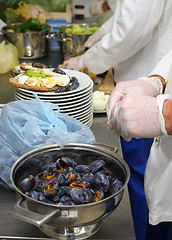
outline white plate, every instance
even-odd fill
[[[40,92],[36,92],[40,99],[65,99],[63,98],[67,99],[81,96],[88,92],[92,91],[93,93],[93,82],[92,82],[89,87],[81,91],[71,94],[68,93],[70,92],[65,92],[65,94],[63,95],[56,94],[54,95],[41,95]],[[34,94],[33,96],[34,91],[31,92],[31,93],[23,91],[24,89],[19,88],[15,88],[15,92],[16,92],[23,95],[24,96],[32,98],[34,98]]]
[[[79,121],[90,128],[93,122],[93,119],[89,119],[91,120],[86,121],[88,120],[84,121]]]
[[[88,116],[81,118],[74,118],[82,122],[90,121],[93,117],[92,115]]]
[[[84,121],[81,122],[89,127],[91,127],[91,126],[93,122],[93,117],[92,119]]]
[[[54,101],[51,103],[58,105],[60,108],[67,109],[73,108],[71,109],[78,107],[79,105],[81,106],[86,103],[92,102],[93,101],[92,98],[92,94],[89,95],[85,97],[80,99],[81,100],[76,101],[63,103],[59,103],[58,101]],[[20,97],[17,94],[15,97],[16,100],[31,100],[31,99],[23,97],[24,96]],[[45,102],[52,102],[50,101],[46,100],[48,101],[42,101]]]
[[[86,74],[78,71],[66,69],[61,69],[66,72],[66,74],[70,76],[71,77],[76,77],[78,79],[79,85],[75,90],[73,90],[66,92],[56,93],[53,91],[42,92],[32,91],[27,89],[21,88],[19,88],[20,90],[21,91],[32,94],[33,92],[37,92],[40,96],[56,96],[57,94],[60,95],[64,95],[69,94],[69,95],[74,93],[79,92],[89,87],[93,82],[91,78]],[[52,70],[52,68],[49,68],[47,69]]]
[[[67,109],[60,108],[61,112],[66,111],[64,112],[68,114],[70,112],[72,114],[77,114],[77,113],[85,111],[93,106],[93,102],[91,101],[87,102],[85,104],[81,105],[78,107]]]
[[[81,101],[85,96],[85,98],[91,95],[92,95],[92,89],[88,89],[90,90],[81,95],[77,95],[73,97],[69,98],[64,97],[59,99],[60,98],[43,98],[39,96],[37,97],[41,98],[39,99],[43,101],[58,102],[60,105],[60,103],[69,104],[70,104],[71,100],[72,102],[77,101],[77,102]],[[28,100],[32,100],[35,99],[34,95],[30,96],[29,96],[17,91],[15,91],[14,95],[20,97],[22,99]]]
[[[41,96],[38,94],[37,94],[40,99],[45,100],[50,100],[48,101],[55,100],[64,101],[68,101],[72,99],[81,98],[81,97],[86,95],[91,92],[92,94],[93,92],[93,88],[91,85],[90,87],[86,89],[81,93],[81,92],[70,95],[66,95],[68,94],[61,96]],[[18,94],[24,97],[31,98],[29,99],[33,99],[35,98],[33,94],[28,94],[23,92],[16,88],[15,90],[15,94]]]
[[[76,103],[79,103],[77,104],[81,103],[87,99],[89,99],[92,95],[92,91],[91,91],[87,93],[82,96],[81,96],[78,98],[62,99],[64,100],[60,99],[61,100],[57,99],[44,99],[40,98],[41,101],[46,102],[50,102],[55,103],[61,105],[72,105]],[[32,99],[31,97],[27,97],[24,95],[17,92],[15,92],[15,96],[19,98],[21,101],[21,99],[26,100],[33,100],[35,99],[33,95]]]
[[[88,117],[93,114],[93,107],[92,106],[86,110],[84,108],[84,111],[80,112],[76,113],[78,114],[72,114],[74,113],[71,114],[70,112],[70,116],[74,117],[75,118],[83,118],[87,116]]]

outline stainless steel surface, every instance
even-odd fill
[[[40,57],[46,56],[48,52],[49,48],[49,42],[50,34],[49,30],[37,32],[18,33],[16,32],[9,32],[8,29],[12,29],[15,31],[20,24],[10,24],[12,25],[8,25],[2,28],[2,32],[6,38],[18,48],[19,58],[22,59],[34,59]]]
[[[50,240],[50,238],[40,238],[30,237],[26,237],[12,236],[0,236],[0,240]],[[52,237],[51,240],[53,240]]]
[[[20,239],[34,238],[33,240],[37,240],[35,238],[47,238],[47,236],[35,226],[17,219],[9,215],[10,211],[14,205],[16,203],[17,199],[15,191],[13,191],[2,186],[0,186],[0,235],[5,237],[14,237],[15,240]],[[123,197],[120,204],[116,210],[109,216],[104,220],[101,227],[97,233],[87,239],[101,239],[108,240],[106,239],[121,240],[135,240],[135,236],[131,214],[128,192],[127,188],[125,188]],[[118,154],[122,156],[119,140],[115,133],[107,128],[107,119],[106,114],[102,113],[95,113],[94,116],[93,123],[91,129],[95,135],[97,142],[103,143],[107,145],[115,146],[119,149]],[[11,72],[6,74],[0,75],[0,104],[5,104],[9,102],[14,100],[14,88],[8,84],[8,78],[12,75]],[[48,56],[37,60],[47,65],[52,67],[56,67],[62,62],[62,58],[59,51],[51,51]]]

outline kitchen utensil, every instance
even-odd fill
[[[124,160],[116,153],[117,149],[113,147],[100,144],[82,144],[73,143],[62,146],[58,145],[50,145],[33,150],[25,154],[16,161],[12,167],[11,172],[11,181],[17,193],[18,201],[10,212],[11,215],[29,223],[33,224],[39,227],[39,229],[49,236],[53,238],[61,239],[65,240],[70,239],[83,239],[95,234],[101,226],[103,219],[109,216],[116,208],[119,204],[122,198],[124,190],[128,182],[130,173],[128,166]],[[75,159],[78,164],[88,164],[97,159],[100,158],[104,160],[107,167],[111,170],[115,177],[122,181],[123,185],[119,191],[112,195],[100,201],[88,204],[76,205],[72,206],[66,205],[55,205],[35,200],[27,196],[20,191],[17,186],[19,185],[22,180],[30,174],[34,175],[41,171],[41,167],[51,161],[50,156],[57,158],[57,156],[69,156]]]
[[[13,43],[18,49],[19,57],[21,59],[30,59],[39,58],[47,55],[48,54],[49,46],[49,40],[51,37],[50,30],[35,32],[17,33],[16,30],[21,23],[15,23],[13,24],[4,26],[2,29],[2,32],[9,42]],[[55,35],[51,36],[54,37],[54,36]]]
[[[66,58],[77,56],[82,54],[85,52],[85,48],[84,44],[88,38],[91,34],[80,33],[66,33],[66,28],[73,28],[71,27],[75,24],[69,24],[59,28],[59,35],[58,39],[60,42],[60,47],[63,58],[64,59],[68,59]],[[78,24],[79,26],[84,27],[93,26],[97,26],[96,24],[88,25],[90,24],[83,23],[82,24]]]

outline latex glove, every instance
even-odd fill
[[[100,1],[96,2],[93,1],[90,5],[90,10],[89,8],[90,14],[90,15],[94,17],[94,16],[104,13],[102,6],[102,5],[104,1]]]
[[[84,45],[85,47],[90,48],[91,47],[103,37],[106,33],[102,27],[100,27],[97,31],[88,38]]]
[[[163,86],[159,78],[157,77],[153,77],[149,78],[147,77],[144,77],[140,78],[136,79],[138,80],[134,80],[123,82],[118,83],[115,87],[111,95],[108,100],[106,107],[107,116],[109,116],[111,111],[115,106],[125,95],[130,94],[139,95],[156,97],[157,95],[162,93]]]
[[[82,69],[86,68],[86,66],[84,62],[84,54],[76,57],[70,58],[69,59],[64,61],[63,63],[63,67],[69,69],[78,70],[78,71]]]
[[[165,99],[159,99],[158,102],[156,97],[129,95],[125,95],[123,99],[116,104],[114,111],[111,115],[109,121],[111,125],[115,131],[117,135],[122,136],[126,141],[130,141],[132,137],[133,138],[150,138],[162,135],[164,130],[161,126],[165,126],[163,117],[162,116],[162,103]]]

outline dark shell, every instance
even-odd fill
[[[96,189],[100,189],[105,192],[106,192],[108,191],[110,186],[110,182],[108,176],[107,176],[101,172],[97,172],[95,175],[94,181],[94,185]]]
[[[21,190],[23,193],[30,192],[34,186],[35,184],[35,177],[31,175],[27,178],[23,179],[23,180],[20,185]]]
[[[66,74],[63,70],[58,68],[54,68],[53,71],[53,72],[61,74],[66,75]]]
[[[81,164],[79,165],[73,160],[78,158],[70,155],[68,157],[64,156],[58,157],[57,161],[53,156],[53,162],[48,158],[49,163],[42,166],[42,171],[38,173],[35,177],[31,175],[23,180],[19,186],[19,189],[28,196],[34,199],[47,203],[63,205],[68,205],[85,204],[99,201],[117,192],[122,186],[122,182],[115,178],[112,173],[105,165],[105,161],[98,159],[88,165]]]
[[[43,69],[44,66],[42,66],[44,65],[38,62],[34,62],[33,64],[32,62],[32,67],[39,68]]]
[[[77,204],[82,204],[91,203],[93,201],[93,197],[91,191],[87,188],[83,188],[81,189],[77,188],[73,188],[72,190],[71,188],[70,194],[73,201]]]
[[[105,167],[105,162],[102,160],[97,160],[89,164],[90,171],[94,174],[95,173],[98,171],[99,171]]]
[[[79,82],[77,78],[76,77],[72,77],[72,81],[71,79],[69,87],[60,87],[55,90],[56,93],[62,92],[66,92],[74,90],[79,87]]]

